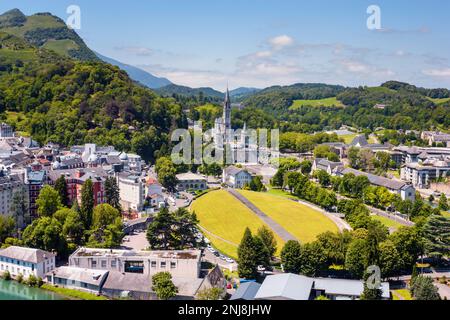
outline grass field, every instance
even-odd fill
[[[345,106],[344,105],[334,97],[330,98],[315,100],[295,100],[290,108],[290,110],[295,110],[300,108],[304,106],[321,107],[336,107],[340,108]]]
[[[380,216],[374,215],[370,217],[373,219],[379,221],[384,225],[389,228],[399,229],[399,228],[403,226],[403,225],[393,220]]]
[[[296,196],[290,194],[290,193],[283,190],[279,189],[270,188],[267,192],[267,194],[271,194],[271,195],[284,197],[290,199],[296,199]]]
[[[308,243],[314,241],[318,235],[327,231],[337,232],[338,230],[337,226],[329,219],[321,213],[316,211],[309,207],[293,201],[285,199],[285,198],[265,193],[259,193],[247,191],[238,191],[243,195],[257,207],[303,243]]]
[[[247,226],[252,232],[256,232],[264,223],[251,211],[226,191],[221,190],[208,193],[192,203],[191,210],[196,212],[197,216],[200,221],[200,226],[211,233],[205,232],[207,237],[218,250],[231,257],[237,258],[237,247],[241,240]],[[283,241],[277,236],[278,250],[282,249]],[[232,243],[225,242],[220,237]],[[216,235],[217,237],[212,236],[210,233]]]
[[[48,284],[44,284],[41,288],[45,290],[54,292],[67,297],[70,298],[78,300],[108,300],[107,298],[103,296],[99,296],[86,292],[70,289],[58,287],[54,287],[54,286]]]
[[[344,139],[344,140],[346,144],[350,144],[359,134],[355,133],[356,134],[347,135],[343,135],[339,136],[339,138]]]
[[[44,48],[55,51],[57,53],[61,55],[64,55],[69,56],[68,54],[69,50],[74,50],[79,49],[79,46],[72,40],[48,40],[44,46]]]
[[[398,290],[394,290],[392,291],[393,295],[393,300],[401,300],[397,295],[403,298],[403,300],[412,300],[411,294],[410,293],[408,289],[400,289]]]
[[[446,211],[443,211],[441,212],[444,217],[450,218],[450,212]]]

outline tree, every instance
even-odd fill
[[[156,294],[159,300],[168,300],[176,296],[178,292],[178,288],[176,287],[172,281],[172,275],[168,272],[161,272],[152,276],[152,289]]]
[[[256,236],[261,239],[262,242],[267,249],[271,258],[274,256],[277,248],[277,243],[274,234],[267,226],[263,225],[258,229],[257,234]]]
[[[418,258],[424,252],[424,246],[423,239],[418,230],[414,227],[402,227],[388,237],[394,244],[401,258],[402,269],[406,270],[410,270],[416,262]]]
[[[122,212],[122,208],[120,202],[120,194],[119,187],[115,178],[113,177],[107,177],[105,181],[105,195],[106,203],[107,203],[116,209],[120,212]]]
[[[270,268],[271,255],[268,249],[259,237],[255,236],[253,239],[256,257],[257,265],[260,266],[260,265],[265,267],[266,268]]]
[[[40,217],[51,217],[56,211],[62,207],[61,199],[58,193],[55,189],[48,185],[45,185],[41,190],[37,199],[36,198],[37,211]]]
[[[314,173],[314,177],[317,179],[318,179],[319,183],[322,187],[327,187],[330,185],[331,181],[331,176],[325,171],[323,170],[319,170]]]
[[[196,296],[196,300],[211,300],[215,301],[219,300],[223,297],[224,291],[222,288],[216,287],[211,287],[213,288],[204,289],[198,292]]]
[[[382,277],[385,279],[389,278],[395,275],[400,271],[401,265],[401,257],[396,248],[394,244],[391,240],[386,240],[380,244],[379,251],[379,261],[381,272]]]
[[[410,289],[412,297],[416,300],[440,300],[440,296],[437,288],[433,283],[433,279],[425,276],[419,275],[414,281]]]
[[[156,164],[155,169],[158,176],[158,180],[162,185],[163,186],[170,191],[174,191],[177,184],[177,180],[176,175],[177,171],[173,163],[170,158],[164,157],[160,157],[156,162]]]
[[[327,258],[324,253],[323,249],[318,242],[314,242],[310,243],[304,244],[301,248],[299,271],[302,275],[313,277],[317,275],[320,271],[324,269],[326,262]]]
[[[24,230],[22,238],[25,245],[28,247],[40,249],[47,251],[56,251],[60,255],[64,257],[67,253],[67,244],[65,239],[62,233],[62,226],[60,222],[55,218],[49,217],[43,217],[36,220]]]
[[[443,193],[442,193],[439,200],[438,206],[441,211],[448,211],[450,208],[448,202],[448,200],[445,194]]]
[[[311,173],[312,169],[312,162],[308,160],[303,160],[300,165],[300,169],[301,173],[305,175],[309,175]]]
[[[367,252],[367,244],[365,240],[359,239],[354,239],[350,244],[347,251],[346,255],[345,264],[345,268],[351,273],[353,277],[360,279],[363,277],[367,264],[368,257]]]
[[[428,220],[423,228],[423,233],[425,244],[425,250],[428,256],[441,258],[440,257],[449,255],[450,251],[450,218],[445,217],[440,215],[432,215]]]
[[[323,253],[327,260],[327,264],[330,265],[334,264],[339,265],[343,265],[345,262],[345,256],[349,245],[352,240],[352,236],[351,232],[347,231],[335,233],[330,231],[325,233],[318,235],[316,242],[322,247]]]
[[[247,279],[255,279],[257,275],[258,258],[259,258],[257,253],[255,249],[255,243],[251,232],[248,227],[245,231],[244,235],[238,248],[238,271],[239,277]]]
[[[297,274],[300,272],[301,262],[301,258],[302,248],[299,242],[294,240],[289,240],[284,246],[281,252],[281,262],[283,266],[284,272]]]
[[[14,232],[15,228],[15,222],[13,218],[0,215],[0,244],[4,242],[7,238],[12,236]]]
[[[149,226],[147,232],[147,240],[149,241],[150,247],[154,250],[182,250],[196,247],[197,243],[195,235],[197,231],[197,227],[198,221],[195,213],[191,213],[182,207],[173,213],[170,213],[168,209],[164,208],[158,213]]]
[[[81,245],[83,241],[83,236],[85,231],[83,222],[81,216],[78,212],[68,208],[67,214],[63,223],[62,233],[66,239],[67,243],[72,243],[76,245]]]
[[[94,193],[93,184],[91,179],[87,179],[84,183],[81,190],[81,206],[80,210],[82,215],[83,222],[85,226],[85,229],[90,229],[90,228],[92,224],[92,219],[94,207],[95,206]]]
[[[55,185],[55,189],[59,195],[62,205],[68,207],[70,206],[70,203],[67,188],[67,183],[65,177],[62,175],[56,180]]]
[[[15,224],[18,229],[22,229],[26,224],[31,223],[29,213],[28,202],[26,199],[28,198],[26,193],[25,188],[21,188],[21,189],[15,192],[12,199],[11,207],[11,211],[15,220]]]
[[[359,153],[360,149],[356,147],[351,147],[348,152],[348,157],[350,164],[351,167],[355,169],[360,169],[360,160]]]
[[[108,204],[103,204],[96,207],[93,212],[92,224],[92,228],[90,232],[89,245],[93,247],[102,247],[111,248],[119,246],[121,242],[124,235],[122,230],[123,228],[121,215],[119,211]]]

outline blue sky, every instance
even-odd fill
[[[450,12],[450,1],[444,0],[338,0],[318,0],[312,1],[290,0],[137,0],[117,1],[95,0],[1,0],[0,11],[4,11],[17,7],[27,15],[39,12],[50,12],[64,19],[68,17],[67,6],[74,4],[81,8],[81,28],[78,32],[91,48],[102,54],[126,63],[138,66],[157,75],[166,77],[175,83],[194,87],[211,86],[222,91],[228,82],[232,88],[241,86],[264,87],[272,85],[284,85],[299,82],[321,82],[351,86],[362,85],[378,85],[384,81],[393,79],[428,87],[450,87],[450,52],[448,12]],[[373,3],[381,8],[381,30],[369,30],[366,23],[368,16],[366,9]]]

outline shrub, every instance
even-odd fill
[[[9,271],[8,270],[6,271],[1,274],[1,278],[4,280],[8,281],[11,280],[11,275]]]
[[[30,275],[27,280],[26,283],[28,286],[33,287],[37,287],[38,285],[38,280],[36,276],[32,275]]]
[[[18,274],[16,278],[16,281],[20,283],[22,283],[24,279],[23,275],[22,274]]]

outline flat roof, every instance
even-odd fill
[[[110,249],[83,248],[82,248],[80,248],[72,254],[71,257],[137,257],[146,257],[158,259],[167,259],[190,260],[198,260],[201,256],[201,252],[198,250],[188,250],[174,251],[170,250],[164,251],[142,251]]]

